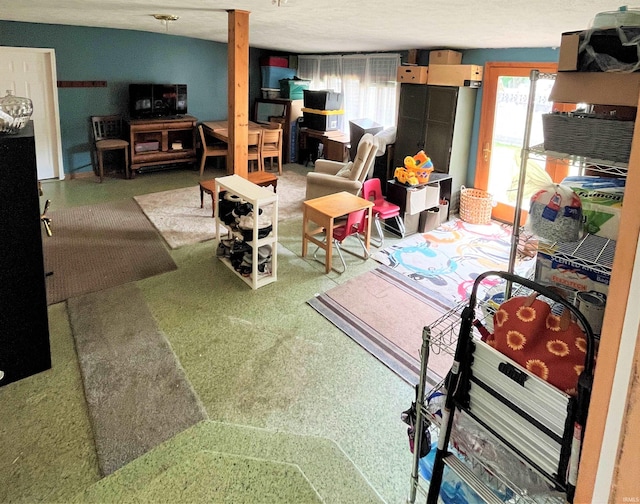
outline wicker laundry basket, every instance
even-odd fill
[[[491,218],[491,212],[494,205],[493,198],[491,194],[483,190],[472,188],[467,188],[462,185],[461,189],[459,214],[461,219],[467,223],[476,224],[486,224],[490,222]]]
[[[614,116],[607,116],[600,114],[553,113],[542,115],[542,119],[544,139],[544,149],[567,154],[617,162],[629,162],[631,146],[635,122],[630,120],[619,120]]]

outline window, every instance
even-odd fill
[[[298,56],[298,77],[311,80],[310,89],[315,90],[329,89],[343,94],[345,115],[342,131],[348,132],[350,120],[368,118],[388,128],[396,125],[396,118],[398,94],[398,85],[396,81],[397,67],[401,64],[400,54],[368,54],[370,55],[322,56]]]

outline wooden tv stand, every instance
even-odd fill
[[[140,168],[167,165],[172,165],[178,163],[193,163],[197,162],[196,149],[196,126],[197,118],[188,115],[151,119],[129,119],[131,172],[132,178]]]

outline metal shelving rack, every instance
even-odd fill
[[[580,166],[582,171],[587,167],[592,171],[604,174],[627,177],[628,164],[544,150],[544,145],[529,146],[537,81],[541,78],[555,78],[555,74],[545,74],[533,69],[530,76],[530,91],[521,159],[520,176],[518,184],[508,271],[513,274],[521,230],[518,220],[522,207],[527,162],[529,158],[545,159],[549,158]],[[425,399],[433,392],[444,388],[444,381],[435,384],[428,374],[428,364],[430,352],[454,355],[460,322],[460,315],[466,304],[460,303],[431,325],[424,328],[421,352],[421,364],[416,403],[417,412],[416,425],[420,427],[425,419],[438,428],[440,419],[429,412]],[[455,457],[447,457],[446,464],[486,502],[500,504],[506,501],[497,496],[478,475],[477,467],[493,477],[493,484],[510,489],[514,494],[506,503],[566,503],[565,493],[550,491],[548,497],[534,496],[525,488],[511,479],[502,471],[497,471],[481,457],[475,457],[471,448],[466,453],[464,461]],[[540,241],[540,248],[552,254],[554,260],[568,265],[586,268],[610,276],[616,241],[588,234],[579,241],[553,244]],[[423,428],[416,428],[413,460],[408,503],[415,503],[418,491],[426,497],[427,494],[419,473],[419,457]],[[505,298],[512,296],[511,287],[507,281]],[[481,310],[476,316],[481,320],[486,316]],[[487,438],[491,440],[491,435],[487,432]]]
[[[603,174],[626,177],[628,172],[628,163],[610,161],[545,150],[543,144],[529,146],[535,94],[537,82],[540,78],[548,78],[555,79],[555,74],[544,74],[536,70],[532,70],[530,76],[530,91],[521,159],[519,182],[517,190],[515,215],[519,217],[522,203],[528,159],[552,159],[566,163],[579,166],[582,172],[588,167],[590,171]],[[582,267],[601,274],[610,275],[615,251],[615,241],[593,235],[587,234],[580,241],[557,244],[546,243],[540,240],[540,250],[552,255],[554,260],[569,266]],[[515,264],[520,228],[514,219],[513,230],[508,272],[512,272]]]

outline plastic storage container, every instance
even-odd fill
[[[261,66],[261,72],[262,88],[280,88],[280,79],[291,79],[295,77],[296,71],[295,69],[272,66]]]
[[[322,110],[303,108],[304,126],[310,129],[321,131],[341,130],[343,126],[344,114],[344,110]]]
[[[310,80],[290,79],[280,79],[280,97],[289,99],[294,100],[298,100],[303,99],[303,92],[308,88],[310,84]]]
[[[304,107],[312,109],[323,110],[338,110],[343,108],[343,94],[335,92],[331,90],[304,90]]]
[[[278,88],[261,88],[262,98],[265,99],[270,99],[279,98],[280,96],[280,89]]]
[[[288,58],[280,56],[264,56],[259,59],[261,66],[270,66],[288,68],[289,66]]]

